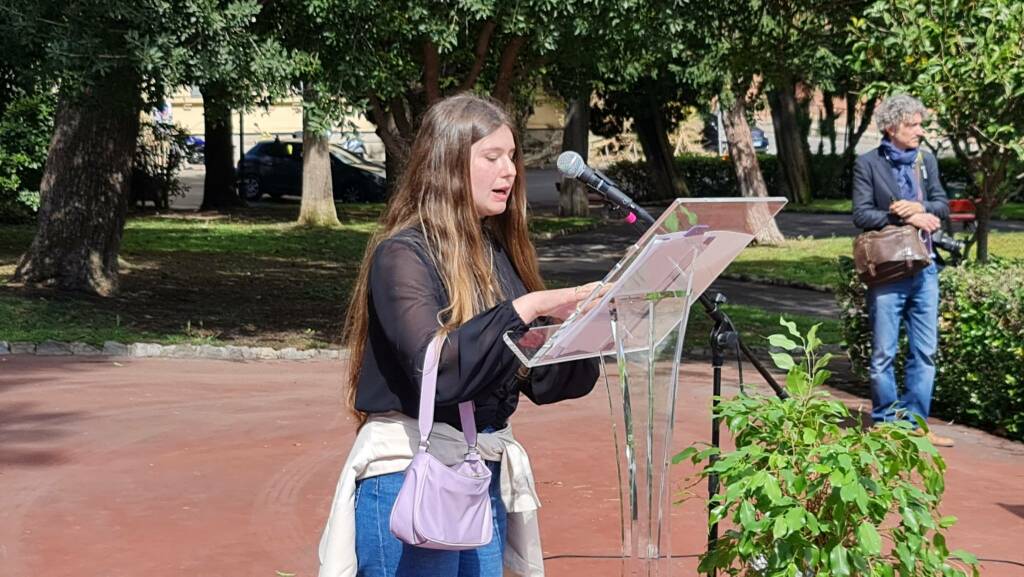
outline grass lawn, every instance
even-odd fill
[[[835,260],[841,256],[852,256],[852,237],[834,237],[832,238],[788,240],[783,247],[756,246],[746,248],[726,270],[726,275],[736,278],[769,282],[781,282],[803,286],[826,288],[834,286],[840,279]],[[989,254],[1007,258],[1024,259],[1024,232],[991,232],[989,239]]]
[[[1009,220],[1024,220],[1024,202],[1018,202],[1014,203],[1008,203],[1001,208],[998,213],[998,218]]]
[[[852,213],[852,202],[848,199],[816,199],[807,205],[800,205],[792,203],[787,204],[783,211],[799,213],[829,214],[833,213],[848,214]],[[1003,220],[1024,220],[1024,202],[1011,202],[1003,206],[997,213],[996,219]]]
[[[338,205],[342,226],[334,229],[313,229],[294,226],[298,205],[271,205],[217,218],[196,215],[140,216],[128,220],[121,249],[122,288],[116,297],[102,298],[1,284],[13,273],[18,256],[31,244],[34,226],[5,226],[0,229],[0,340],[38,342],[49,339],[101,344],[105,341],[210,344],[229,342],[233,344],[304,348],[338,344],[349,291],[383,205]],[[543,236],[592,228],[599,220],[595,218],[536,217],[531,227],[536,235]]]
[[[843,213],[848,214],[852,212],[852,202],[848,199],[815,199],[809,204],[805,205],[793,203],[788,203],[783,210],[788,212],[801,213],[828,214],[833,213]]]
[[[779,324],[780,314],[749,306],[730,304],[725,304],[720,307],[730,318],[742,333],[742,337],[747,346],[764,348],[768,346],[767,339],[770,335],[779,333],[788,334],[786,328]],[[837,319],[824,319],[786,313],[785,318],[796,323],[801,333],[806,333],[812,325],[821,323],[817,334],[824,344],[837,345],[843,341],[841,322]],[[708,348],[707,337],[713,325],[700,306],[695,305],[692,309],[687,329],[687,347]]]

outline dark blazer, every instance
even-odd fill
[[[902,225],[904,220],[889,212],[889,207],[893,200],[900,198],[898,185],[892,173],[892,165],[879,147],[859,156],[856,160],[854,167],[852,193],[853,217],[854,225],[864,230],[876,230],[890,224]],[[940,180],[937,160],[930,152],[922,151],[923,156],[922,177],[922,188],[925,210],[943,220],[949,216],[948,200]]]

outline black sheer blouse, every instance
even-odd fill
[[[449,334],[443,349],[438,373],[435,420],[460,428],[457,404],[469,400],[475,401],[477,428],[502,428],[517,407],[520,391],[538,405],[584,396],[592,390],[599,373],[597,360],[576,361],[532,369],[527,380],[517,377],[516,373],[521,364],[501,338],[508,331],[524,331],[528,328],[512,306],[512,300],[526,293],[526,289],[500,244],[493,241],[493,266],[506,300],[479,314]],[[356,397],[356,409],[369,413],[399,411],[413,418],[417,418],[422,367],[427,346],[439,328],[438,313],[449,303],[440,276],[431,262],[421,231],[408,229],[382,242],[373,253],[369,281],[369,316],[368,335]]]

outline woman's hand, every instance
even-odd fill
[[[600,285],[599,281],[569,288],[538,291],[533,292],[513,300],[513,306],[525,324],[529,324],[539,317],[546,316],[565,318],[575,310],[579,303],[583,300]]]

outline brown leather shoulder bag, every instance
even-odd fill
[[[874,286],[910,277],[931,264],[931,260],[926,245],[923,241],[917,228],[910,225],[899,226],[889,225],[880,230],[862,233],[854,239],[854,264],[859,277],[867,286]]]

